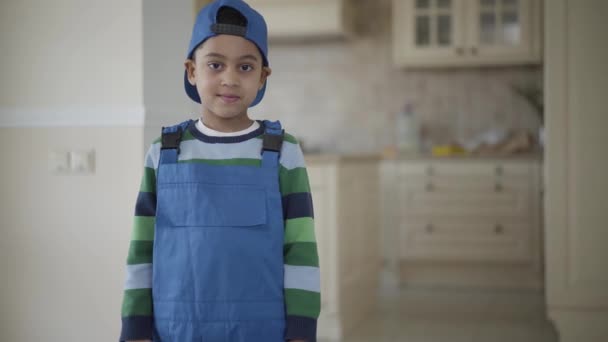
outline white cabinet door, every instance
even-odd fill
[[[470,7],[468,11],[467,47],[469,55],[483,63],[504,62],[513,62],[540,61],[540,35],[538,23],[541,17],[539,12],[541,11],[540,1],[532,0],[475,0],[469,2]]]
[[[393,0],[393,24],[394,58],[399,64],[414,65],[443,64],[455,59],[464,53],[463,47],[464,43],[464,27],[462,9],[462,0]]]
[[[542,62],[541,54],[542,0],[393,0],[393,54],[395,64],[408,67],[503,65]]]

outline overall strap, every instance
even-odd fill
[[[191,123],[194,120],[188,120],[174,126],[166,127],[162,127],[161,143],[160,158],[159,165],[162,164],[177,163],[178,160],[179,148],[183,135],[183,133]]]
[[[263,138],[262,159],[262,168],[278,168],[279,163],[279,159],[284,137],[284,132],[279,121],[272,121],[264,120],[263,123],[265,130]]]

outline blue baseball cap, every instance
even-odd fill
[[[240,36],[254,43],[262,55],[264,67],[269,65],[267,57],[268,48],[267,37],[267,27],[263,16],[253,9],[248,4],[241,0],[215,0],[201,9],[196,18],[188,51],[187,58],[191,59],[193,54],[197,47],[209,38],[217,35],[224,34]],[[228,7],[239,12],[245,19],[244,26],[224,23],[218,23],[218,15],[223,7]],[[190,84],[187,77],[187,70],[184,73],[184,84],[187,95],[195,102],[200,103],[202,102],[195,86]],[[257,105],[262,99],[264,95],[266,87],[266,82],[258,92],[250,107]]]

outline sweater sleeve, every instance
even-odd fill
[[[301,148],[294,138],[286,134],[281,157],[280,183],[285,227],[284,250],[284,290],[286,310],[286,340],[297,339],[303,339],[309,342],[316,342],[316,333],[317,321],[320,311],[320,279],[319,262],[314,227],[313,202],[307,173]]]
[[[156,209],[156,180],[155,167],[157,160],[156,146],[152,145],[146,156],[145,166],[139,192],[136,203],[130,243],[126,263],[126,278],[124,289],[121,314],[122,322],[120,341],[152,339],[153,331],[152,280],[152,262],[154,233]]]

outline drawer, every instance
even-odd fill
[[[482,261],[524,262],[532,259],[531,233],[531,225],[524,223],[495,221],[491,220],[462,221],[432,220],[425,221],[421,220],[413,220],[402,223],[400,231],[400,254],[402,258],[409,259],[447,261]]]
[[[460,177],[464,176],[473,177],[488,177],[492,178],[499,177],[513,178],[530,177],[533,171],[532,163],[523,162],[488,162],[466,161],[435,161],[425,162],[403,162],[398,165],[397,174],[400,177],[420,176],[433,177]]]
[[[533,215],[532,211],[536,209],[533,203],[532,189],[525,183],[513,184],[494,183],[490,182],[486,183],[480,182],[468,186],[461,184],[456,185],[436,182],[401,185],[399,189],[397,208],[399,216],[406,217],[457,217],[515,217],[526,220]]]

